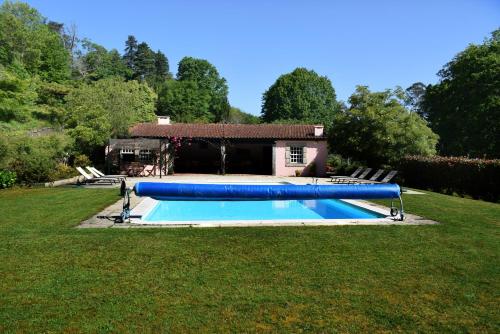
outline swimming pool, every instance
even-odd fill
[[[363,208],[341,200],[332,199],[310,200],[273,200],[251,201],[226,201],[222,200],[214,201],[158,201],[149,199],[149,209],[143,210],[141,221],[147,224],[177,222],[193,222],[198,223],[220,221],[302,221],[360,219],[379,219],[387,216],[384,214]]]

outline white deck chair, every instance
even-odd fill
[[[87,166],[86,168],[94,177],[99,178],[115,178],[121,180],[126,179],[126,177],[122,175],[106,175],[94,167]]]
[[[77,171],[84,177],[84,183],[89,184],[101,184],[106,183],[111,184],[116,182],[116,179],[100,178],[96,178],[91,175],[90,175],[83,170],[84,169],[80,167],[76,167]]]

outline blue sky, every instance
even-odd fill
[[[115,48],[122,52],[128,34],[134,34],[138,40],[147,42],[152,48],[161,50],[169,57],[171,71],[175,74],[178,62],[186,55],[209,60],[228,81],[230,103],[252,114],[260,114],[262,93],[282,74],[292,71],[295,67],[306,67],[330,78],[340,100],[346,100],[358,84],[368,85],[372,90],[381,90],[399,85],[405,88],[417,81],[436,83],[439,69],[470,43],[479,43],[500,25],[500,0],[370,1],[215,1],[157,1],[94,0],[78,1],[31,0],[26,1],[51,20],[76,24],[80,36],[89,38],[109,49]]]

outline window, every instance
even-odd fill
[[[151,162],[152,154],[151,150],[140,150],[139,153],[139,161],[142,162],[147,163]]]
[[[304,147],[297,147],[291,146],[290,149],[290,163],[296,164],[300,164],[304,163]]]
[[[120,158],[122,161],[129,162],[134,161],[135,158],[134,151],[135,150],[131,149],[124,148],[120,150]]]
[[[120,154],[134,154],[134,150],[130,149],[121,149],[120,152]]]

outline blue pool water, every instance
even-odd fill
[[[261,220],[314,219],[370,219],[383,217],[383,215],[365,209],[339,200],[331,199],[323,199],[321,200],[276,200],[254,201],[159,201],[157,205],[142,219],[146,221],[211,221],[238,220]]]

